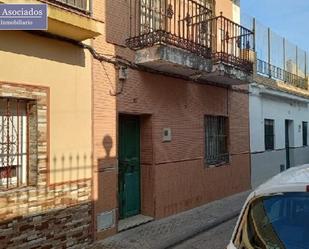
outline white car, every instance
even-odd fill
[[[243,208],[234,231],[229,245],[226,249],[309,249],[309,165],[305,165],[292,168],[274,177],[253,191],[249,196]]]

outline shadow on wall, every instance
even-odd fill
[[[118,180],[117,161],[115,156],[111,156],[112,150],[114,145],[112,137],[109,135],[105,135],[102,141],[103,149],[105,151],[98,152],[105,156],[97,158],[97,166],[95,167],[93,176],[94,178],[94,187],[95,205],[94,210],[97,217],[94,219],[98,222],[94,226],[97,232],[101,232],[108,231],[111,229],[116,229],[116,225],[118,201],[117,197],[118,195]]]
[[[82,201],[90,200],[91,188],[92,155],[84,153],[78,153],[74,155],[72,154],[66,155],[62,154],[60,157],[54,156],[51,161],[50,169],[48,170],[43,169],[42,160],[38,159],[37,183],[32,185],[20,184],[19,188],[14,185],[9,185],[8,190],[6,184],[0,186],[0,198],[6,196],[10,199],[10,195],[18,197],[12,202],[6,202],[8,206],[0,205],[0,218],[13,218],[15,214],[20,215],[28,215],[32,213],[32,211],[43,211],[51,208],[65,206],[78,203]],[[14,170],[8,180],[12,182],[16,181],[14,174]],[[25,205],[20,206],[16,205],[19,201],[19,197],[25,197],[21,200]],[[3,212],[3,208],[8,209],[12,204],[14,208],[5,213]],[[44,204],[44,209],[40,206],[37,208],[33,208],[34,206]],[[1,174],[2,179],[8,177]],[[49,172],[46,176],[44,172]],[[24,174],[24,171],[19,173]],[[31,210],[27,208],[32,207]],[[1,201],[5,201],[2,198]],[[6,217],[2,216],[5,214]]]
[[[113,142],[111,136],[107,135],[105,136],[104,136],[102,144],[104,149],[105,149],[106,154],[106,158],[110,158],[110,153],[113,146]]]
[[[105,135],[102,141],[102,143],[105,153],[105,157],[103,158],[99,158],[98,161],[98,167],[99,171],[101,169],[113,168],[116,166],[114,165],[115,157],[110,157],[112,146],[113,148],[113,141],[111,136],[109,135]],[[114,163],[112,165],[108,164],[110,163]]]
[[[8,52],[16,54],[26,55],[26,56],[49,60],[82,67],[85,67],[85,53],[83,49],[77,46],[72,45],[66,42],[59,41],[55,39],[51,39],[46,37],[40,36],[36,33],[32,33],[23,31],[0,31],[0,51]]]
[[[36,185],[13,188],[8,190],[6,189],[0,191],[0,232],[0,239],[1,243],[0,248],[14,248],[21,246],[25,248],[41,247],[52,248],[66,248],[76,244],[84,246],[92,242],[92,182],[91,176],[92,166],[92,155],[88,153],[66,154],[55,156],[50,161],[50,166],[51,184],[46,184],[46,175],[39,170],[47,160],[42,161],[38,160],[38,181]]]
[[[111,157],[111,151],[113,147],[113,140],[111,136],[107,135],[103,139],[102,144],[106,156],[98,161],[99,165],[94,167],[93,163],[94,161],[93,155],[88,153],[64,154],[58,156],[54,155],[49,162],[50,166],[49,175],[50,184],[45,184],[49,176],[44,173],[40,172],[40,167],[47,165],[48,159],[44,160],[38,160],[38,181],[36,185],[19,187],[10,189],[0,189],[0,232],[0,239],[1,243],[0,248],[14,248],[18,246],[22,246],[26,248],[42,247],[51,248],[65,248],[76,245],[82,246],[84,248],[93,241],[93,233],[97,228],[93,221],[93,208],[98,208],[99,213],[103,213],[105,210],[116,210],[117,172],[110,169],[116,169],[115,157]],[[100,193],[99,198],[93,198],[93,186],[102,188]],[[115,228],[116,213],[114,212],[111,224],[102,224],[108,228]]]

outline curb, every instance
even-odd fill
[[[238,217],[241,211],[241,209],[238,210],[218,218],[214,221],[203,225],[197,228],[190,231],[190,233],[182,234],[182,236],[177,236],[160,244],[153,249],[171,249],[176,246],[198,235],[202,233],[210,230],[216,227],[233,219]]]

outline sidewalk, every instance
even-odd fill
[[[191,210],[180,213],[166,218],[154,221],[126,231],[116,234],[116,235],[101,241],[96,242],[90,249],[158,249],[169,248],[197,235],[202,232],[210,229],[233,218],[237,217],[249,192],[245,192],[222,199]]]

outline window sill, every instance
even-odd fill
[[[226,162],[222,162],[215,164],[208,165],[210,164],[205,163],[205,168],[208,169],[217,168],[221,167],[230,166],[230,162],[228,161]]]
[[[265,152],[268,152],[275,151],[275,149],[265,149]]]

